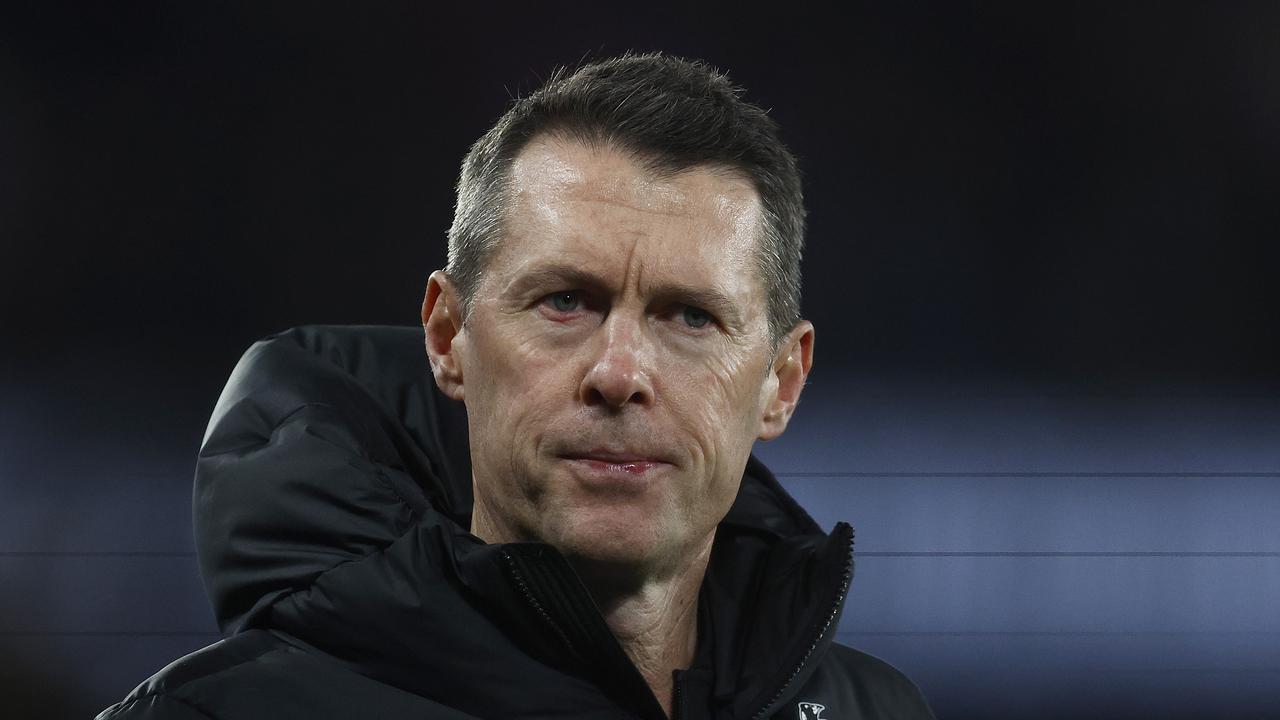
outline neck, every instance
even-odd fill
[[[713,530],[708,536],[690,551],[692,560],[663,568],[640,570],[633,567],[622,569],[607,563],[594,562],[586,558],[567,556],[582,580],[611,630],[658,700],[669,718],[673,712],[674,671],[689,668],[695,655],[697,638],[697,600],[709,560],[715,534]],[[472,533],[489,543],[517,541],[515,537],[503,531],[478,502],[472,515]]]
[[[698,597],[709,559],[714,532],[696,550],[693,560],[667,574],[646,577],[623,583],[610,573],[587,562],[571,560],[603,615],[606,622],[659,701],[668,717],[672,716],[674,671],[689,668],[696,652]]]

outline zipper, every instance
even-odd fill
[[[525,599],[537,613],[552,629],[570,651],[576,653],[573,644],[566,633],[553,619],[529,588],[514,559],[508,551],[504,550],[500,553],[507,563],[508,569]]]
[[[854,539],[853,530],[850,526],[844,566],[837,595],[819,631],[798,663],[784,682],[765,705],[752,716],[752,720],[762,720],[767,712],[774,706],[799,675],[831,628],[840,612],[845,600],[852,578],[853,551]]]
[[[522,596],[538,615],[554,632],[572,656],[582,663],[592,662],[583,651],[590,648],[590,638],[584,638],[585,646],[575,644],[567,631],[552,616],[546,607],[538,598],[525,575],[520,568],[520,564],[509,550],[500,551],[510,574]],[[656,700],[636,671],[636,678],[644,688],[644,693],[652,700],[655,713],[648,713],[649,720],[667,720]],[[623,694],[627,692],[625,688],[614,687],[614,691]],[[642,720],[646,713],[636,713],[637,720]],[[618,654],[623,652],[618,645]]]
[[[686,714],[683,705],[683,683],[681,678],[676,674],[673,679],[673,691],[672,714],[671,720],[679,720]]]

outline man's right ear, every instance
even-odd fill
[[[444,271],[438,270],[430,275],[421,311],[421,316],[424,329],[426,350],[437,386],[446,396],[459,401],[464,400],[463,372],[460,353],[465,343],[460,298],[456,289]]]

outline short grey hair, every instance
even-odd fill
[[[470,149],[462,163],[453,222],[449,232],[447,273],[458,289],[465,317],[488,261],[501,238],[514,159],[535,136],[559,134],[592,145],[607,145],[627,151],[660,176],[674,175],[697,166],[710,165],[735,170],[751,181],[761,201],[763,220],[756,253],[757,272],[766,292],[770,336],[775,346],[800,319],[801,261],[805,231],[805,213],[799,168],[795,158],[781,141],[778,126],[762,108],[741,99],[742,89],[733,85],[726,75],[700,61],[692,61],[660,53],[630,54],[586,64],[573,71],[560,67],[538,90],[519,100]]]

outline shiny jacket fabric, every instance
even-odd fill
[[[421,328],[309,327],[284,332],[253,345],[238,364],[214,410],[199,456],[194,495],[196,541],[201,571],[225,639],[170,664],[102,714],[99,719],[184,718],[617,718],[662,720],[666,717],[562,555],[544,543],[486,544],[468,533],[471,483],[464,407],[438,394],[426,363]],[[843,523],[826,535],[755,458],[750,459],[736,503],[720,526],[699,601],[698,652],[692,667],[676,674],[675,716],[682,719],[931,718],[915,685],[883,661],[832,642],[852,576],[852,529]]]

